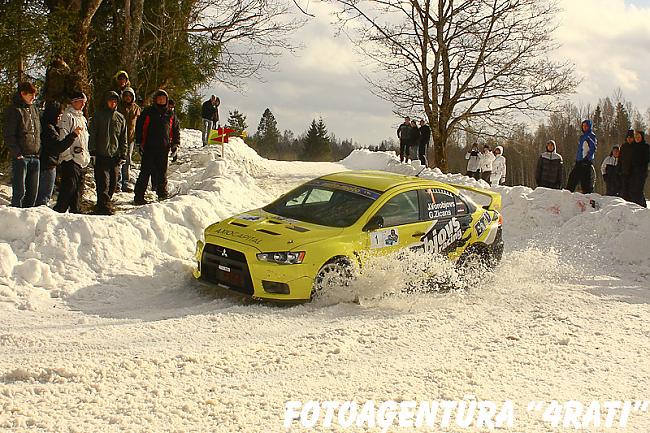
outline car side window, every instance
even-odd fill
[[[443,218],[450,218],[456,214],[456,205],[454,196],[451,192],[441,189],[431,188],[429,189],[418,190],[419,194],[421,213],[421,219],[425,221],[430,220],[437,220]]]
[[[418,194],[416,190],[412,190],[397,195],[384,204],[376,215],[380,215],[384,221],[384,227],[389,227],[412,223],[419,221],[419,212]]]

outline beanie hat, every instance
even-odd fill
[[[70,101],[73,102],[81,100],[82,101],[85,103],[87,101],[87,97],[86,96],[83,92],[79,91],[75,91],[71,93],[70,97]]]
[[[626,137],[634,137],[634,131],[633,129],[629,129],[627,132]]]
[[[118,93],[114,91],[109,91],[106,96],[106,100],[118,100],[120,99]]]

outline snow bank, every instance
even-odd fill
[[[170,189],[178,188],[182,193],[167,201],[129,209],[111,217],[91,215],[59,214],[46,207],[19,209],[6,206],[0,207],[0,223],[3,228],[0,238],[0,301],[6,301],[21,308],[32,309],[49,304],[48,299],[69,295],[82,287],[89,286],[118,275],[152,275],[157,269],[164,268],[183,275],[188,273],[191,266],[196,239],[207,225],[237,212],[255,207],[273,197],[258,187],[249,173],[264,170],[261,166],[262,159],[238,138],[225,145],[225,158],[218,157],[218,148],[200,149],[200,132],[184,130],[182,139],[185,145],[180,156],[181,164],[170,166]],[[118,203],[133,200],[131,195],[121,194]]]
[[[543,249],[551,247],[558,249],[565,259],[573,262],[578,270],[588,267],[590,272],[594,270],[611,274],[635,274],[643,276],[650,274],[650,253],[648,249],[650,242],[650,211],[618,198],[603,196],[596,194],[584,194],[540,188],[495,186],[491,188],[501,193],[504,219],[504,237],[507,249],[524,248],[529,244]],[[351,169],[363,168],[383,170],[410,175],[416,175],[445,182],[490,188],[488,184],[459,174],[443,174],[437,169],[423,169],[418,161],[408,164],[401,164],[393,152],[371,152],[367,150],[356,150],[340,163]]]

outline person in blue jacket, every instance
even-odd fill
[[[597,146],[597,139],[595,134],[592,130],[592,120],[583,120],[581,127],[583,133],[579,139],[576,157],[576,162],[568,177],[567,188],[569,191],[574,192],[579,182],[583,194],[592,193],[594,188],[595,176],[595,172],[593,166],[593,162]]]

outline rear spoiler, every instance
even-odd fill
[[[476,199],[473,194],[477,194],[480,196],[478,200],[475,200],[485,209],[501,211],[502,201],[501,194],[493,191],[480,188],[463,185],[455,184],[449,184],[452,186],[461,190],[469,192],[470,197]],[[490,200],[488,204],[484,204],[487,198]]]

